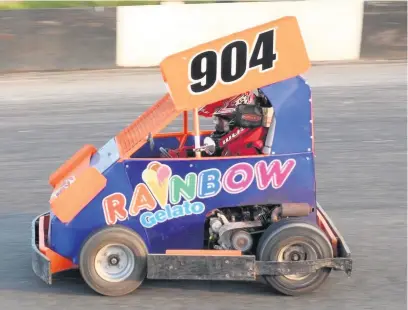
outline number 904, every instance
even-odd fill
[[[277,54],[275,50],[275,29],[271,29],[257,35],[252,53],[248,56],[249,50],[247,42],[243,40],[236,40],[224,46],[219,55],[216,51],[208,50],[195,55],[190,62],[189,67],[189,78],[192,83],[188,85],[190,92],[194,94],[200,94],[208,91],[219,81],[224,84],[230,84],[238,81],[245,76],[246,73],[253,68],[260,67],[260,72],[272,70],[277,59]]]

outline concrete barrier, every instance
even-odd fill
[[[407,7],[406,1],[321,0],[275,1],[268,2],[193,4],[174,3],[165,5],[157,5],[93,9],[88,8],[70,9],[0,11],[0,72],[17,71],[71,70],[84,69],[107,69],[121,67],[157,67],[161,60],[168,55],[206,41],[287,15],[297,16],[311,61],[332,61],[370,59],[407,59],[406,47]]]
[[[262,2],[175,5],[163,6],[139,6],[118,8],[117,66],[134,67],[155,66],[159,64],[163,58],[173,53],[216,38],[251,27],[288,15],[296,16],[300,25],[310,59],[314,61],[353,60],[359,58],[362,23],[363,2],[358,0],[323,1],[315,0],[308,1]]]

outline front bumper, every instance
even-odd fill
[[[52,284],[52,275],[58,272],[75,268],[77,267],[68,259],[51,250],[47,245],[49,221],[50,221],[50,213],[46,212],[38,216],[32,221],[31,234],[32,269],[36,275],[49,285]]]

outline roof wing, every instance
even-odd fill
[[[222,99],[287,79],[303,73],[311,66],[296,17],[284,17],[279,19],[199,45],[189,49],[169,56],[162,61],[160,65],[164,81],[167,85],[169,92],[178,111],[187,110],[198,108]]]

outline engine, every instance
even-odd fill
[[[208,232],[208,247],[212,249],[229,250],[238,250],[244,253],[251,252],[254,242],[258,238],[260,234],[271,222],[271,213],[276,206],[266,205],[257,205],[255,206],[239,207],[218,209],[213,211],[211,215],[207,217],[206,231]]]

